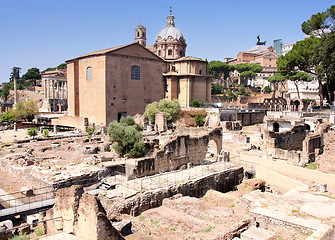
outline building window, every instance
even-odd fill
[[[92,80],[92,67],[87,67],[86,72],[86,80]]]
[[[172,55],[172,50],[168,50],[168,55]]]
[[[159,50],[158,53],[159,56],[161,56],[161,50]]]
[[[140,67],[138,66],[132,66],[131,69],[131,79],[140,80]]]
[[[182,51],[180,51],[180,56],[182,56]]]

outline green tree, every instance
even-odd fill
[[[313,79],[310,75],[305,72],[304,72],[298,71],[300,72],[295,72],[291,74],[288,75],[289,79],[293,82],[295,86],[297,91],[298,99],[301,100],[299,91],[298,86],[299,83],[304,82],[309,82],[313,80]]]
[[[222,94],[223,92],[223,88],[222,84],[221,84],[217,82],[218,83],[212,83],[211,86],[211,94]]]
[[[323,98],[322,81],[324,80],[324,76],[320,73],[320,69],[319,64],[314,58],[315,50],[316,52],[316,47],[321,40],[322,39],[312,37],[298,42],[294,44],[292,50],[285,55],[281,56],[277,59],[277,69],[280,74],[287,77],[290,75],[294,74],[297,70],[316,75],[318,80],[319,85],[320,105],[321,107],[323,104]]]
[[[52,71],[56,70],[56,67],[48,67],[50,68],[46,68],[43,72],[42,70],[43,73],[48,71]]]
[[[6,102],[9,94],[9,90],[10,88],[8,83],[3,83],[2,86],[2,90],[1,95],[5,102]]]
[[[235,69],[240,73],[241,83],[243,83],[245,86],[248,80],[254,79],[257,75],[256,73],[258,73],[262,71],[264,69],[258,64],[252,64],[240,63],[236,65],[235,64]]]
[[[306,34],[316,36],[320,36],[321,39],[311,40],[309,41],[314,41],[312,47],[308,46],[310,48],[301,48],[301,55],[308,55],[307,59],[300,60],[299,62],[306,62],[307,70],[300,66],[299,70],[314,74],[318,77],[320,100],[320,106],[322,106],[324,93],[329,102],[333,101],[334,97],[333,91],[333,87],[335,83],[333,77],[334,70],[332,66],[334,62],[331,55],[334,54],[334,44],[332,41],[334,40],[333,36],[335,29],[335,5],[333,5],[324,12],[322,12],[312,15],[311,18],[303,22],[301,26],[302,31]],[[323,82],[325,83],[326,91],[323,88]]]
[[[171,100],[167,99],[163,99],[159,101],[159,106],[160,112],[165,112],[167,121],[170,122],[175,122],[179,117],[180,110],[181,110],[179,102],[177,99]]]
[[[195,118],[196,126],[203,126],[204,124],[204,118],[202,114],[196,114]]]
[[[316,73],[318,74],[318,79],[323,79],[325,86],[326,96],[329,103],[334,101],[335,79],[335,32],[331,32],[319,41],[315,46],[315,50],[313,55],[312,60],[315,64]],[[320,85],[320,80],[319,83]]]
[[[37,137],[38,132],[39,131],[35,128],[32,128],[27,131],[27,135],[28,135],[33,138],[33,141],[36,135]]]
[[[121,157],[128,153],[132,157],[139,157],[144,155],[146,151],[145,145],[142,139],[142,134],[143,128],[140,124],[135,124],[133,118],[129,117],[121,118],[120,122],[114,121],[109,124],[108,130],[107,130],[110,138],[110,142],[114,142],[117,144],[112,146]]]
[[[278,87],[279,82],[280,83],[284,84],[283,83],[286,79],[286,77],[281,74],[276,74],[268,78],[268,80],[273,86],[273,91],[274,89],[273,93],[272,98],[275,99],[275,93]]]
[[[176,121],[179,117],[180,109],[180,105],[177,99],[171,100],[167,99],[163,99],[158,102],[154,102],[152,103],[147,105],[144,114],[149,117],[148,118],[151,123],[154,123],[155,118],[156,114],[160,112],[164,112],[166,114],[166,118],[168,122],[172,122]]]
[[[34,117],[38,112],[38,107],[36,101],[32,100],[27,100],[29,101],[22,101],[18,102],[14,109],[14,115],[17,120],[33,121]]]
[[[11,110],[6,112],[0,116],[0,121],[3,122],[8,122],[10,123],[15,121],[16,120],[15,117],[13,110]]]
[[[335,25],[335,5],[332,5],[331,7],[324,12],[322,12],[312,15],[311,18],[301,24],[301,28],[304,33],[308,35],[317,35],[323,38],[327,36],[327,30],[331,30],[334,31]]]
[[[235,67],[226,63],[224,63],[220,61],[210,61],[208,65],[209,74],[214,76],[214,78],[222,80],[222,76],[224,80],[230,79],[229,80],[231,81],[230,77],[230,73],[234,71],[235,69]]]
[[[57,69],[66,69],[67,68],[67,64],[65,63],[63,63],[59,65],[58,64]]]
[[[39,69],[35,67],[36,68],[31,68],[27,70],[27,71],[22,77],[22,79],[26,81],[30,81],[34,87],[35,85],[36,87],[36,80],[42,79],[41,78],[40,70]]]
[[[156,114],[160,113],[159,106],[158,102],[154,102],[149,104],[148,104],[145,109],[145,113],[144,113],[147,117],[148,115],[148,121],[149,119],[150,123],[154,123]]]
[[[17,82],[18,83],[22,83],[20,79],[20,74],[21,68],[19,67],[13,67],[11,72],[9,80],[10,80],[11,83],[14,79],[14,77],[16,78]]]

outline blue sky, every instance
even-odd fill
[[[301,23],[309,18],[313,14],[326,10],[335,2],[327,0],[283,0],[279,1],[265,0],[254,1],[248,0],[210,0],[206,1],[194,0],[167,0],[163,1],[145,0],[140,1],[130,0],[98,0],[94,1],[82,0],[0,0],[0,82],[7,82],[12,66],[18,66],[22,68],[22,76],[29,68],[37,67],[41,70],[58,65],[66,60],[94,51],[134,42],[134,29],[141,22],[147,29],[147,45],[152,45],[158,33],[166,24],[166,17],[169,13],[169,9],[171,5],[175,19],[176,27],[182,31],[188,45],[186,55],[211,60],[222,60],[226,57],[235,57],[239,51],[246,50],[254,46],[257,40],[255,36],[260,35],[262,41],[267,41],[267,46],[272,45],[272,40],[280,38],[286,43],[302,40],[304,35],[301,31]]]

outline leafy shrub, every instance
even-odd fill
[[[27,135],[28,135],[34,139],[34,137],[38,134],[38,130],[36,128],[32,128],[27,131]]]
[[[34,231],[36,236],[41,236],[46,234],[45,229],[46,228],[42,225],[38,225],[40,226],[37,226],[36,230]]]
[[[10,240],[29,240],[30,239],[29,235],[23,234],[19,234],[21,235],[17,235],[9,239]]]
[[[8,111],[5,113],[1,115],[0,120],[2,122],[6,122],[10,123],[15,121],[16,119],[13,111],[11,110],[9,111]]]
[[[120,156],[125,156],[123,155],[128,154],[132,157],[139,157],[144,155],[146,151],[145,145],[142,139],[142,134],[143,128],[140,124],[135,124],[134,119],[131,117],[121,118],[120,122],[114,121],[109,124],[108,130],[107,130],[110,138],[110,142],[116,142],[116,145],[113,145],[113,147]]]
[[[265,86],[263,89],[264,93],[271,93],[272,91],[270,86]]]
[[[43,137],[48,139],[49,137],[50,131],[48,129],[44,129],[42,133],[42,135]]]
[[[218,83],[212,83],[211,86],[211,94],[219,94],[223,93],[223,88],[222,84],[221,84],[217,82]]]
[[[95,130],[95,127],[88,127],[87,131],[88,133],[88,139],[91,139],[93,134],[94,134]]]
[[[196,126],[203,126],[204,124],[204,119],[203,115],[199,114],[198,113],[195,117]]]
[[[199,100],[198,99],[194,99],[192,102],[191,107],[196,107],[196,108],[200,107],[204,107],[204,103],[203,102],[199,102]]]
[[[34,115],[38,113],[38,107],[36,101],[30,100],[26,101],[22,101],[18,102],[13,112],[16,119],[19,120],[31,121],[34,119]]]
[[[172,122],[176,121],[179,117],[180,109],[180,105],[177,99],[171,100],[167,99],[163,99],[158,102],[154,102],[146,106],[145,112],[144,114],[149,117],[148,118],[151,123],[154,123],[156,114],[160,112],[164,112],[166,114],[166,118],[168,122]]]

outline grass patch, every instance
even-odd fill
[[[29,240],[30,238],[30,236],[26,234],[19,234],[21,235],[17,235],[9,239],[10,240]]]
[[[37,236],[41,236],[46,234],[45,231],[45,227],[42,225],[39,226],[38,225],[35,231],[34,231],[36,235]]]
[[[234,208],[235,206],[235,204],[233,203],[229,205],[229,208]]]
[[[302,230],[303,229],[299,229],[297,230],[299,234],[304,236],[308,236],[312,234],[310,231]]]
[[[317,168],[317,164],[314,162],[309,163],[306,167],[307,169],[316,170]]]
[[[169,230],[172,231],[176,231],[176,228],[174,227],[169,227]]]
[[[177,183],[175,184],[182,184],[186,182],[184,180],[180,180],[175,182]]]
[[[145,219],[145,217],[144,216],[140,216],[137,218],[141,221],[144,221]]]
[[[152,224],[151,225],[158,227],[160,226],[159,222],[158,221],[154,221],[150,223]]]
[[[202,232],[206,233],[211,231],[213,227],[209,225],[206,225],[202,230]]]
[[[304,218],[308,215],[301,213],[300,214],[300,210],[294,209],[291,210],[294,215],[300,217]]]

